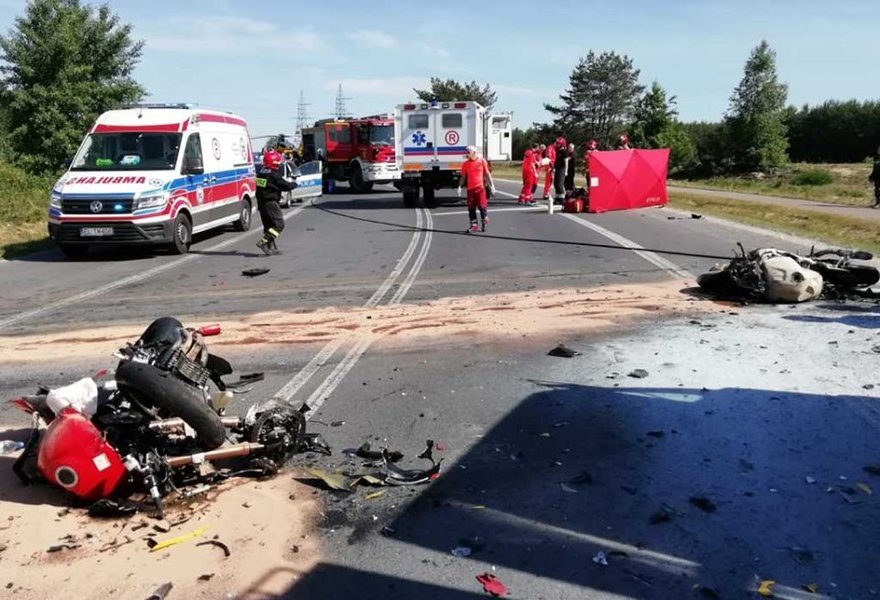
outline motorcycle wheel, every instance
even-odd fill
[[[880,272],[875,267],[868,265],[850,265],[844,268],[830,268],[821,273],[829,283],[839,287],[865,287],[873,285],[880,281]]]
[[[170,416],[182,418],[196,433],[199,444],[206,451],[214,449],[222,445],[226,439],[226,430],[218,414],[205,402],[201,391],[170,374],[148,364],[129,361],[122,361],[116,369],[116,379],[119,390],[147,406],[155,406]]]

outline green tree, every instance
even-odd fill
[[[787,163],[788,140],[786,127],[784,122],[787,86],[778,81],[776,69],[776,54],[763,39],[760,44],[754,48],[745,64],[743,78],[734,91],[726,119],[729,125],[734,159],[739,167],[750,169],[765,169],[782,166]]]
[[[634,68],[632,58],[611,51],[597,55],[591,50],[586,57],[580,59],[569,77],[569,88],[559,97],[562,102],[559,106],[545,104],[545,109],[554,116],[553,125],[558,132],[579,143],[590,137],[607,146],[612,145],[614,139],[632,119],[635,105],[644,88],[638,82],[640,71]]]
[[[464,84],[452,79],[443,80],[439,78],[431,77],[429,89],[421,90],[413,88],[418,98],[426,102],[436,100],[441,102],[452,101],[475,101],[490,110],[497,103],[497,95],[487,83],[482,87],[474,81]]]
[[[53,171],[74,153],[83,134],[100,113],[121,103],[140,100],[145,90],[130,76],[141,55],[143,42],[131,40],[131,26],[120,22],[106,4],[94,9],[76,0],[31,0],[9,34],[0,38],[0,84],[2,88],[2,103],[7,106],[9,144],[16,162],[25,168],[35,171]]]
[[[676,100],[675,95],[667,98],[666,91],[656,80],[652,85],[635,104],[633,112],[633,121],[629,129],[629,136],[633,146],[640,147],[654,148],[661,147],[656,140],[659,135],[673,126],[677,117]]]

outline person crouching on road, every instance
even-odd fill
[[[275,150],[264,153],[262,160],[262,165],[256,176],[256,198],[264,232],[263,236],[257,245],[265,254],[280,254],[276,241],[283,231],[285,224],[279,202],[283,191],[290,191],[297,187],[296,182],[288,182],[278,173],[278,169],[282,162],[282,156]]]
[[[874,201],[873,208],[876,209],[880,208],[880,147],[878,147],[877,154],[875,155],[872,172],[869,176],[869,181],[874,184]]]
[[[529,148],[525,150],[522,165],[522,179],[523,185],[518,200],[518,204],[523,205],[534,205],[533,194],[537,181],[536,158],[534,148]]]
[[[489,220],[487,212],[488,202],[485,181],[489,183],[491,193],[495,195],[495,187],[493,178],[485,160],[477,155],[477,149],[473,146],[467,146],[467,157],[461,168],[458,192],[460,198],[462,185],[466,186],[467,195],[467,203],[470,222],[469,232],[486,231]],[[477,214],[478,208],[480,213],[480,225],[478,225]]]

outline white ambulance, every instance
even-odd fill
[[[106,112],[100,116],[80,146],[67,171],[56,183],[51,193],[48,222],[49,235],[69,258],[82,256],[94,245],[156,245],[168,247],[175,254],[187,253],[193,234],[228,225],[242,232],[249,229],[256,204],[253,153],[245,120],[228,113],[196,109],[184,104],[140,104]]]
[[[472,101],[457,101],[443,102],[434,101],[427,103],[413,103],[397,105],[395,112],[395,148],[398,165],[401,171],[401,189],[405,206],[411,207],[416,205],[421,189],[426,204],[433,205],[437,189],[458,187],[459,173],[469,145],[474,145],[480,154],[489,161],[510,161],[512,157],[512,115],[508,113],[491,114],[481,105]]]

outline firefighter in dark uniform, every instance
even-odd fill
[[[296,182],[288,182],[278,173],[278,169],[282,162],[282,155],[272,149],[264,154],[262,160],[262,166],[256,174],[256,198],[264,232],[263,236],[257,245],[265,254],[281,254],[275,242],[283,230],[285,225],[279,202],[282,191],[290,191],[297,187]]]
[[[880,148],[879,146],[874,159],[872,172],[869,176],[869,181],[874,184],[874,201],[873,208],[877,209],[880,208]]]

